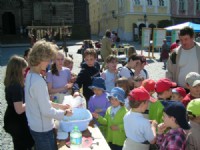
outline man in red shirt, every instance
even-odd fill
[[[177,38],[176,42],[172,43],[170,47],[170,52],[174,52],[172,51],[179,46],[180,40],[178,39]]]

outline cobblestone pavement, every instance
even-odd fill
[[[13,149],[13,145],[11,139],[11,138],[3,129],[3,118],[6,107],[6,103],[5,99],[4,88],[3,82],[5,73],[6,65],[7,62],[10,56],[14,54],[23,55],[24,49],[28,48],[25,46],[26,47],[11,48],[7,48],[3,50],[2,50],[0,46],[0,139],[0,150],[11,150]],[[166,71],[162,69],[163,64],[162,63],[155,60],[159,58],[159,53],[155,53],[155,55],[156,59],[148,59],[148,65],[145,67],[149,73],[150,77],[151,78],[157,80],[160,78],[164,77],[165,72]],[[80,70],[80,62],[82,59],[80,54],[76,54],[77,49],[80,48],[80,43],[74,43],[74,45],[73,46],[69,46],[69,54],[73,54],[74,60],[74,66],[73,71],[74,73],[78,73]],[[136,49],[140,49],[140,45],[135,44]],[[143,54],[146,56],[147,56],[147,54],[144,50]],[[138,54],[139,54],[142,52],[139,50],[137,50]]]

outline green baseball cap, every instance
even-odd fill
[[[196,117],[200,116],[200,98],[195,99],[191,100],[187,106],[187,111],[191,113],[193,113],[191,114],[196,116]]]

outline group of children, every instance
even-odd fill
[[[106,69],[101,73],[99,64],[97,61],[97,55],[94,49],[86,49],[83,55],[84,61],[81,65],[81,69],[76,78],[72,78],[71,70],[73,66],[73,60],[65,57],[62,52],[57,52],[48,50],[46,55],[40,52],[39,50],[45,51],[43,45],[52,48],[48,43],[37,41],[31,52],[31,58],[27,58],[31,67],[31,71],[26,80],[26,92],[28,103],[26,110],[28,115],[28,122],[35,124],[31,118],[32,102],[30,100],[36,97],[39,102],[40,99],[36,93],[31,93],[32,89],[43,95],[36,84],[27,82],[33,80],[43,82],[38,75],[45,70],[51,59],[53,59],[55,53],[55,62],[51,62],[51,69],[45,74],[47,85],[41,85],[49,91],[43,90],[47,94],[54,95],[56,94],[61,95],[72,94],[74,97],[83,94],[87,103],[87,107],[91,112],[95,122],[99,127],[106,139],[109,145],[112,150],[130,150],[134,148],[136,150],[148,150],[151,145],[158,146],[160,150],[169,149],[183,149],[200,148],[199,142],[200,114],[199,108],[200,106],[200,95],[200,74],[191,71],[186,77],[186,85],[190,92],[186,94],[185,88],[179,87],[173,82],[166,78],[160,79],[156,82],[150,78],[144,67],[147,59],[143,56],[135,54],[130,55],[126,65],[119,69],[117,67],[118,62],[117,57],[113,55],[109,55],[106,60]],[[60,119],[65,114],[72,115],[70,110],[61,111],[55,110],[46,101],[40,100],[42,101],[35,105],[38,115],[43,113],[38,106],[43,101],[41,110],[44,110],[46,103],[50,111],[55,112],[49,116]],[[41,144],[38,140],[39,135],[35,135],[35,126],[31,126],[31,134],[39,147]],[[58,105],[51,103],[52,106],[57,108],[68,109],[69,106]],[[52,126],[52,119],[48,120],[51,125],[46,124],[51,130]],[[189,115],[190,122],[189,124],[186,115],[187,110]],[[34,58],[40,53],[40,60]],[[45,95],[45,100],[49,99],[47,95]],[[46,58],[42,58],[43,54]],[[38,61],[39,66],[35,61]],[[46,118],[45,114],[42,117]],[[65,66],[64,68],[64,62],[66,62]],[[154,96],[156,92],[157,97]],[[48,114],[47,110],[44,112]],[[34,89],[33,85],[37,88]]]
[[[187,95],[184,88],[180,87],[175,83],[166,78],[160,79],[156,82],[148,77],[148,72],[145,78],[144,67],[146,63],[146,59],[142,56],[134,54],[129,57],[126,65],[121,69],[117,69],[117,58],[113,55],[109,55],[106,60],[106,69],[101,73],[97,62],[96,61],[96,52],[92,49],[86,49],[84,53],[84,62],[75,82],[73,88],[74,92],[74,96],[80,95],[80,91],[81,87],[87,102],[87,106],[94,118],[95,123],[99,126],[109,145],[114,150],[120,149],[127,150],[132,149],[133,146],[136,149],[149,149],[151,144],[158,145],[160,149],[184,149],[187,147],[192,146],[196,147],[199,146],[197,138],[193,136],[193,131],[199,129],[197,112],[193,111],[193,107],[197,107],[196,105],[192,105],[192,110],[190,110],[193,117],[193,122],[198,122],[195,130],[192,123],[188,123],[186,112],[187,105],[191,100],[191,104],[194,100],[198,104],[199,99],[192,100],[196,98],[200,98],[200,74],[192,72],[187,75],[185,82],[190,92]],[[187,135],[190,135],[188,140],[186,140]],[[132,70],[137,70],[137,74]],[[133,82],[131,85],[129,81]],[[157,97],[154,96],[156,92]]]
[[[150,144],[157,144],[162,149],[185,149],[188,145],[186,142],[187,133],[192,134],[186,116],[186,107],[183,105],[185,100],[186,98],[188,102],[195,98],[200,98],[200,92],[198,89],[200,85],[198,81],[199,79],[197,73],[191,72],[186,77],[186,83],[190,92],[187,96],[185,89],[181,87],[177,87],[177,84],[165,78],[161,79],[156,82],[151,79],[144,79],[138,81],[134,81],[135,85],[131,87],[129,81],[136,79],[131,77],[135,76],[129,73],[140,64],[141,66],[140,71],[143,71],[144,65],[141,64],[145,62],[143,57],[136,54],[134,54],[129,57],[127,65],[131,68],[127,68],[127,72],[120,76],[119,75],[120,70],[117,69],[117,60],[115,56],[111,55],[107,57],[107,68],[100,76],[92,78],[92,84],[88,87],[95,93],[88,101],[88,108],[92,113],[95,120],[105,136],[108,143],[112,149],[132,149],[133,146],[138,149],[149,149]],[[157,93],[157,98],[154,98],[152,94]]]

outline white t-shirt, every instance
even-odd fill
[[[185,78],[188,73],[193,72],[198,72],[198,62],[196,54],[196,47],[194,46],[191,50],[187,50],[181,49],[181,53],[179,62],[178,63],[179,66],[177,67],[180,67],[180,70],[178,78],[178,85],[184,87],[185,87]]]
[[[129,113],[128,111],[124,117],[124,127],[126,135],[126,137],[131,139],[132,140],[136,142],[142,143],[146,141],[152,141],[154,138],[153,132],[151,128],[151,125],[148,119],[144,118],[142,114],[141,113],[133,112],[130,109]]]
[[[129,78],[134,76],[134,71],[124,66],[125,67],[120,68],[119,71],[119,76],[122,77]]]

